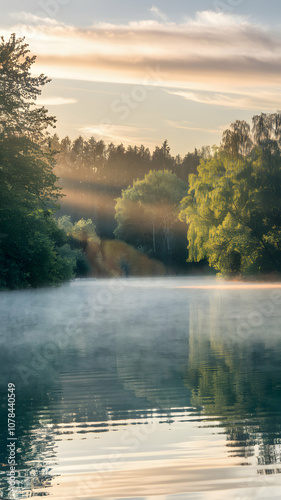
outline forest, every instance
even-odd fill
[[[152,152],[143,145],[126,147],[122,144],[108,144],[93,137],[86,139],[80,136],[72,141],[68,136],[60,139],[57,134],[50,134],[49,127],[55,127],[56,118],[49,115],[45,107],[36,105],[36,99],[49,81],[45,75],[33,76],[31,68],[37,58],[31,55],[24,39],[12,35],[8,41],[1,39],[0,48],[0,192],[1,196],[0,229],[0,289],[11,289],[55,285],[75,277],[150,276],[216,272],[227,277],[259,276],[269,273],[279,273],[281,265],[281,112],[253,116],[251,125],[239,119],[223,133],[220,145],[195,149],[184,156],[172,156],[167,139]]]

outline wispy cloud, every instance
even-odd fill
[[[210,129],[212,128],[200,127],[196,126],[193,124],[189,122],[184,120],[178,121],[166,120],[166,124],[171,127],[176,129],[185,130],[208,133],[208,134],[212,134],[221,135],[224,129],[225,130],[227,126],[220,126],[216,128]]]
[[[99,140],[103,140],[107,142],[121,142],[125,145],[134,144],[139,144],[144,141],[146,145],[154,145],[148,132],[154,131],[154,129],[148,128],[143,128],[132,126],[117,125],[113,124],[108,125],[104,124],[90,124],[79,128],[79,132],[85,137],[93,136]]]
[[[161,11],[158,7],[154,6],[152,6],[152,8],[150,10],[154,15],[163,21],[166,22],[168,21],[168,16]]]
[[[33,14],[29,12],[21,11],[17,12],[12,12],[11,17],[19,21],[24,24],[25,23],[29,25],[31,28],[32,24],[34,26],[49,26],[51,27],[66,26],[62,23],[61,23],[55,19],[50,17],[44,17]]]
[[[37,102],[37,104],[44,106],[57,106],[69,104],[73,104],[77,103],[77,100],[75,99],[70,98],[54,97],[39,97],[36,102]]]
[[[179,90],[165,90],[167,93],[181,97],[187,100],[209,105],[251,110],[262,110],[267,111],[278,106],[281,101],[281,88],[279,92],[272,90],[271,92],[261,89],[258,90],[252,89],[251,93],[230,94],[226,93],[203,92]]]
[[[272,90],[273,87],[281,87],[281,34],[273,31],[265,26],[255,25],[246,18],[210,11],[200,12],[193,18],[187,18],[184,23],[178,24],[168,21],[158,7],[153,6],[150,11],[162,21],[152,20],[129,23],[125,25],[101,24],[81,29],[61,24],[26,13],[21,13],[21,23],[12,28],[18,35],[25,34],[33,52],[38,54],[37,71],[45,73],[52,77],[93,81],[139,84],[153,83],[164,88],[179,89],[177,95],[193,101],[243,109],[270,108],[279,107],[280,93]],[[212,91],[213,95],[207,95],[205,91]]]
[[[236,25],[247,24],[247,19],[245,16],[241,16],[233,14],[230,14],[222,12],[208,10],[206,11],[198,11],[194,18],[189,17],[185,17],[186,23],[193,26],[199,26],[200,28],[203,26],[207,27],[208,26],[223,27],[226,25],[230,26]]]

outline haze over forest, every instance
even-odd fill
[[[50,133],[50,128],[55,126],[56,120],[40,102],[41,89],[50,83],[45,75],[34,76],[32,69],[37,57],[30,55],[28,43],[14,34],[8,39],[2,38],[0,49],[1,157],[2,197],[1,232],[1,287],[5,289],[56,284],[74,277],[136,276],[143,276],[217,272],[225,276],[240,277],[280,272],[281,230],[280,206],[281,164],[281,117],[280,112],[254,115],[251,123],[237,119],[222,134],[221,143],[217,146],[205,146],[182,155],[172,156],[167,139],[151,150],[144,145],[106,143],[92,135],[88,140],[80,136],[73,140]]]

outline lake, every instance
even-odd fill
[[[226,283],[212,278],[185,278],[94,280],[77,280],[58,288],[5,292],[0,294],[1,344],[0,356],[1,370],[1,471],[0,476],[1,498],[22,498],[48,496],[54,499],[214,500],[281,499],[281,289],[279,284]],[[10,449],[6,446],[14,442],[16,449],[16,481],[14,493],[8,480]],[[15,397],[15,416],[8,425],[8,383]],[[15,437],[9,433],[13,427],[15,419]]]

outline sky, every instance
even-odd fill
[[[274,112],[281,108],[281,0],[191,0],[187,1],[147,0],[122,0],[0,0],[0,33],[7,39],[14,31],[19,37],[24,35],[32,53],[38,56],[32,71],[45,74],[53,80],[44,89],[38,101],[57,117],[57,132],[61,138],[67,134],[73,139],[80,135],[87,139],[91,136],[110,142],[137,145],[143,144],[152,150],[167,138],[173,154],[184,154],[202,146],[219,144],[223,132],[235,119],[251,121],[251,117],[262,112]]]

